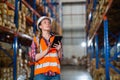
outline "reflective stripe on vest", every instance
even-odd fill
[[[42,58],[36,62],[35,63],[35,73],[34,71],[35,75],[39,74],[44,73],[50,70],[51,71],[55,72],[59,74],[60,74],[60,63],[58,57],[57,50],[55,48],[51,48],[47,54],[47,55]],[[41,37],[40,44],[40,48],[41,50],[39,51],[43,51],[46,50],[48,46],[47,45],[44,39],[42,38]],[[51,44],[52,43],[54,39],[54,37],[53,35],[50,39]]]
[[[45,62],[47,63],[40,64],[35,66],[35,69],[46,67],[51,66],[51,67],[56,66],[59,68],[60,68],[60,64],[58,64],[55,62]]]
[[[46,57],[58,57],[57,53],[50,53],[45,56]]]

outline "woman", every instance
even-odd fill
[[[51,45],[55,37],[54,35],[50,34],[52,27],[52,19],[46,16],[42,16],[44,17],[40,17],[37,22],[37,29],[42,33],[38,42],[40,42],[37,45],[37,54],[35,56],[35,65],[34,76],[35,74],[34,80],[60,80],[60,61],[59,61],[62,56],[61,51],[62,47],[61,42],[57,42],[60,44],[54,44],[54,48],[51,48]],[[33,39],[36,40],[37,42],[37,39]]]

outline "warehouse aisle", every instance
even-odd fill
[[[80,67],[72,66],[62,66],[61,73],[62,71],[61,76],[61,80],[92,80],[92,78],[88,72],[84,69],[79,66]]]

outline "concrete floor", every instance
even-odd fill
[[[92,77],[90,75],[87,71],[88,70],[86,70],[79,66],[80,67],[72,66],[62,66],[61,69],[61,80],[92,80]]]

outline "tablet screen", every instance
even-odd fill
[[[61,42],[62,38],[62,36],[55,36],[54,40],[51,46],[52,48],[54,44],[58,44],[58,40],[59,41]]]

